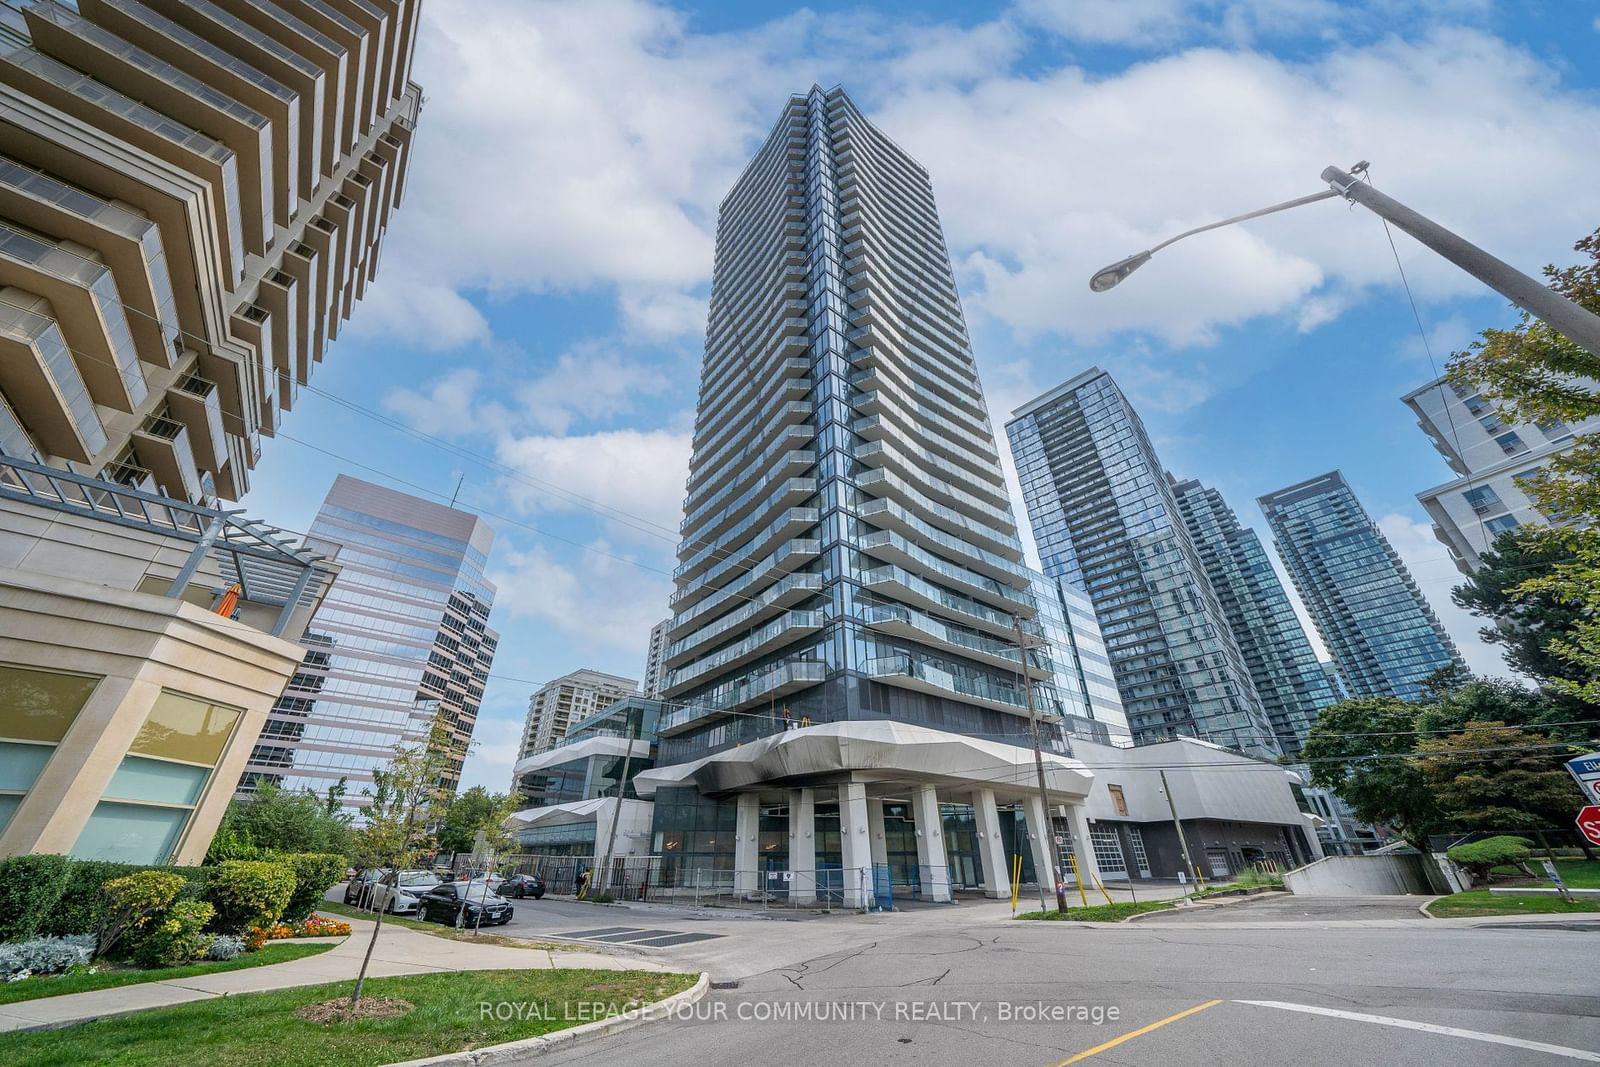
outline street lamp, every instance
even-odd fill
[[[1350,172],[1329,165],[1320,175],[1331,189],[1186,231],[1149,249],[1108,266],[1091,276],[1090,289],[1101,293],[1114,287],[1165,247],[1192,235],[1340,195],[1351,203],[1359,203],[1481,281],[1590,352],[1600,356],[1600,318],[1527,275],[1383,193]],[[1357,174],[1364,172],[1368,166],[1364,161],[1351,168]]]

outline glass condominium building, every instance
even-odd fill
[[[1283,562],[1353,697],[1393,696],[1412,701],[1421,697],[1421,681],[1440,668],[1466,669],[1462,658],[1396,552],[1367,514],[1342,474],[1335,470],[1258,498]]]
[[[1192,479],[1180,481],[1169,477],[1179,510],[1248,667],[1281,749],[1290,756],[1297,753],[1321,710],[1340,699],[1322,667],[1256,532],[1243,526],[1218,491]]]
[[[308,788],[322,794],[344,778],[347,807],[364,807],[373,769],[386,766],[398,744],[426,738],[435,718],[441,715],[451,736],[451,760],[443,785],[456,789],[499,636],[487,626],[495,590],[483,573],[495,533],[479,516],[339,474],[309,531],[316,541],[338,542],[341,570],[301,641],[306,650],[301,666],[272,709],[239,786],[248,793],[268,779],[287,789]]]
[[[1007,430],[1032,528],[1045,573],[1082,590],[1093,602],[1133,737],[1141,743],[1192,735],[1255,755],[1276,756],[1281,752],[1249,671],[1180,514],[1162,466],[1138,416],[1109,374],[1094,367],[1015,410]]]

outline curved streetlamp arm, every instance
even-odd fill
[[[1259,217],[1342,195],[1341,191],[1335,188],[1284,202],[1186,231],[1164,241],[1148,250],[1152,254],[1178,241],[1197,234]]]
[[[1325,191],[1298,198],[1212,223],[1183,232],[1160,243],[1145,251],[1123,259],[1103,269],[1091,277],[1090,286],[1092,291],[1103,292],[1115,286],[1149,260],[1154,253],[1176,242],[1194,235],[1285,210],[1342,195],[1340,190],[1330,189]]]

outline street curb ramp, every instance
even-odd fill
[[[386,1067],[473,1067],[504,1063],[547,1052],[588,1039],[605,1036],[668,1017],[704,998],[710,990],[710,975],[703,971],[695,984],[688,989],[660,1001],[616,1016],[539,1036],[463,1052],[398,1062]]]

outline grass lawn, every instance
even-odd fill
[[[302,1020],[295,1011],[350,993],[351,982],[225,997],[92,1022],[57,1030],[6,1036],[5,1062],[15,1067],[47,1067],[67,1063],[99,1063],[130,1067],[168,1067],[172,1064],[204,1063],[213,1067],[364,1067],[467,1050],[557,1031],[621,1011],[628,1002],[652,1002],[691,987],[695,975],[567,969],[548,971],[492,971],[440,973],[368,980],[364,996],[401,998],[416,1007],[401,1017],[324,1024]],[[493,1011],[503,1002],[521,1010]]]
[[[1600,912],[1600,901],[1577,899],[1569,903],[1557,895],[1523,896],[1493,895],[1486,889],[1474,889],[1444,897],[1428,905],[1429,912],[1436,917],[1462,917],[1537,914],[1592,913]]]
[[[228,961],[209,961],[173,967],[149,969],[101,970],[95,974],[74,974],[36,977],[14,982],[0,983],[0,1005],[22,1001],[162,980],[199,976],[285,962],[317,954],[335,946],[327,944],[298,944],[279,942]]]
[[[1600,861],[1568,860],[1557,860],[1556,866],[1567,886],[1574,888],[1600,888]],[[1539,875],[1538,879],[1530,883],[1515,867],[1499,867],[1494,869],[1494,875],[1517,880],[1506,884],[1521,884],[1541,886],[1554,886],[1545,876],[1540,862],[1544,857],[1536,851],[1527,865]]]
[[[1130,916],[1153,911],[1169,910],[1174,902],[1166,900],[1155,901],[1119,902],[1113,904],[1071,908],[1064,914],[1056,910],[1024,912],[1014,917],[1019,920],[1113,922],[1120,921]]]

